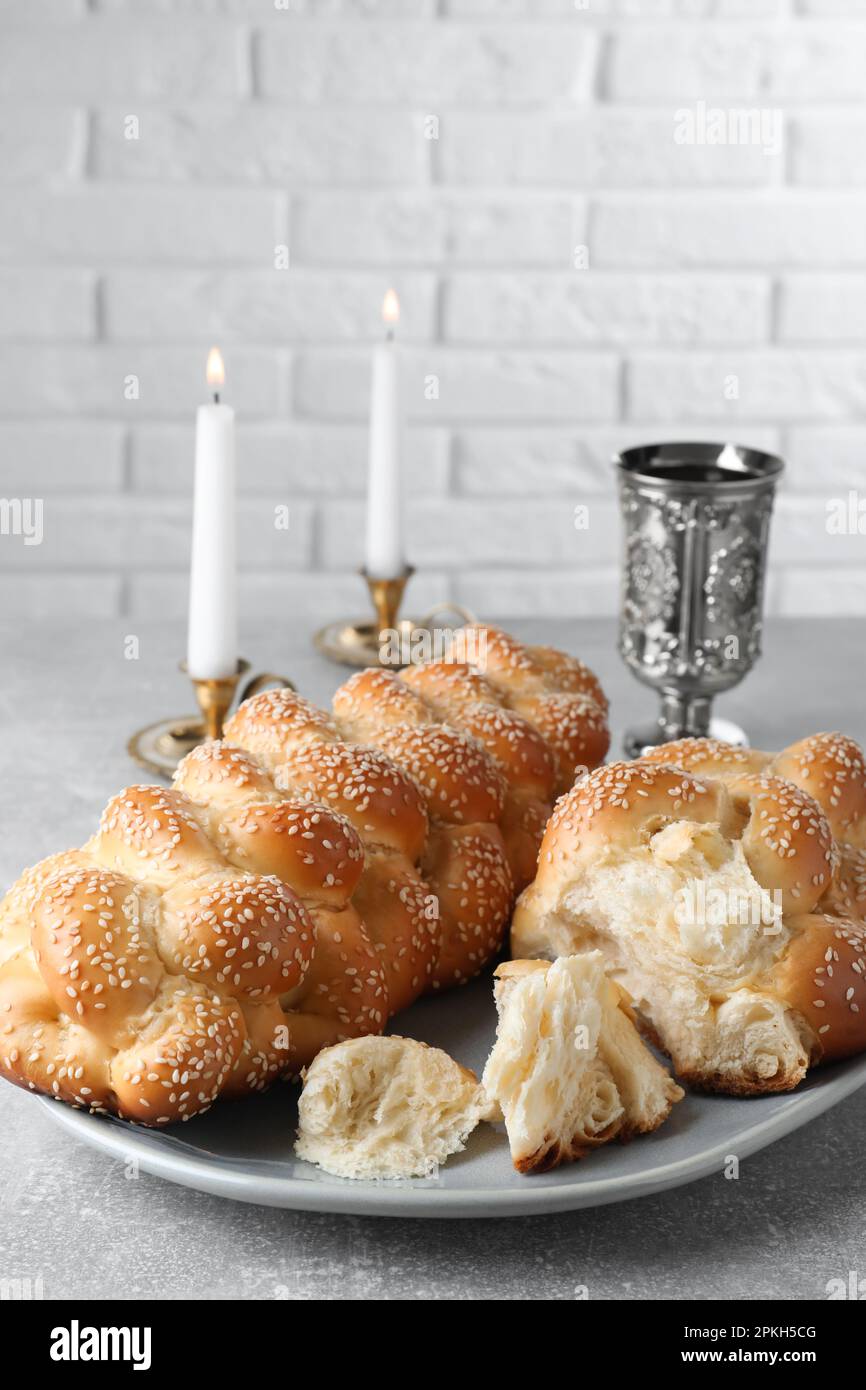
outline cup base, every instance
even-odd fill
[[[656,722],[630,728],[626,730],[623,742],[624,751],[628,759],[637,759],[644,753],[669,741],[668,736],[660,722]],[[712,718],[709,727],[709,736],[726,743],[741,747],[749,747],[749,740],[745,731],[738,725],[732,721],[720,718]]]

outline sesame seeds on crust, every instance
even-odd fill
[[[71,1103],[160,1126],[202,1112],[220,1093],[261,1089],[279,1075],[290,1075],[325,1042],[383,1028],[390,1013],[426,989],[469,979],[500,945],[515,892],[499,823],[507,812],[528,841],[539,834],[538,795],[549,796],[550,769],[558,754],[537,723],[513,708],[521,689],[510,688],[506,667],[554,705],[561,694],[563,718],[548,721],[553,733],[574,733],[565,716],[585,712],[587,729],[603,725],[599,708],[573,687],[585,678],[566,658],[535,661],[504,633],[494,635],[499,664],[494,679],[468,664],[441,662],[404,677],[381,671],[361,673],[347,681],[330,715],[291,691],[266,691],[244,703],[228,722],[225,739],[200,745],[179,766],[173,789],[133,785],[111,800],[85,849],[49,861],[16,884],[0,913],[0,933],[10,943],[0,973],[0,1068],[15,1081]]]

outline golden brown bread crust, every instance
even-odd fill
[[[291,691],[267,691],[244,703],[226,725],[226,740],[197,747],[180,765],[173,788],[131,786],[112,799],[85,849],[56,856],[23,875],[0,906],[0,1068],[13,1081],[76,1103],[160,1125],[202,1111],[219,1094],[242,1094],[299,1071],[322,1047],[359,1034],[381,1032],[389,1015],[424,992],[467,980],[498,950],[514,899],[510,857],[524,882],[531,875],[552,788],[555,755],[537,728],[510,709],[507,686],[464,664],[445,662],[399,676],[380,671],[361,672],[336,693],[333,716]],[[554,695],[559,687],[554,654],[536,666],[537,689]],[[562,688],[593,679],[562,657]]]
[[[32,951],[41,976],[59,1009],[105,1042],[120,1047],[129,1037],[132,1024],[155,999],[164,970],[153,939],[141,923],[146,907],[131,878],[95,867],[51,874],[35,897],[32,910]]]
[[[821,902],[822,910],[833,915],[857,921],[866,920],[866,849],[844,844],[837,847],[839,851],[839,863],[832,882]]]
[[[135,1041],[112,1057],[110,1072],[113,1106],[122,1116],[146,1124],[162,1125],[187,1118],[205,1109],[216,1099],[240,1057],[245,1033],[241,1011],[233,1000],[217,998],[199,986],[166,977],[153,1005],[143,1016]]]
[[[643,754],[639,761],[677,766],[696,775],[707,774],[721,780],[753,773],[759,773],[766,769],[772,760],[772,755],[756,750],[729,744],[717,739],[708,737],[677,739],[660,745]]]
[[[655,1132],[668,1119],[666,1114],[660,1113],[649,1123],[637,1125],[626,1120],[617,1121],[595,1136],[585,1137],[579,1142],[572,1141],[567,1143],[552,1139],[542,1144],[534,1155],[513,1160],[515,1169],[525,1175],[535,1175],[551,1171],[563,1164],[583,1159],[599,1147],[614,1140],[621,1144],[626,1144],[643,1135]]]
[[[435,828],[430,836],[422,867],[425,878],[434,886],[442,929],[442,947],[432,975],[432,987],[437,989],[464,982],[479,972],[499,947],[513,902],[513,885],[498,826],[482,825],[443,825]]]
[[[789,924],[795,934],[775,973],[775,986],[794,1009],[798,1010],[817,1036],[823,1061],[838,1060],[861,1051],[866,1043],[866,925],[818,913],[796,918]]]
[[[554,755],[556,770],[555,795],[563,794],[582,772],[599,764],[607,754],[610,741],[607,720],[607,703],[596,677],[576,659],[546,647],[524,646],[502,630],[488,625],[472,624],[457,633],[460,647],[470,646],[479,652],[479,670],[502,704],[519,714],[539,731]],[[441,690],[438,699],[445,700],[445,693]]]
[[[806,913],[816,906],[832,880],[839,856],[826,817],[814,800],[795,785],[776,776],[750,774],[729,782],[729,792],[735,808],[747,818],[741,837],[747,862],[759,883],[771,885],[781,893],[784,914]]]
[[[338,908],[348,902],[355,891],[364,868],[364,850],[360,837],[347,819],[320,806],[287,802],[257,802],[230,809],[211,823],[211,833],[229,860],[240,868],[255,873],[275,875],[307,901]]]
[[[351,822],[364,844],[400,850],[414,861],[422,851],[428,832],[428,818],[420,788],[390,760],[376,749],[336,742],[310,745],[291,753],[277,763],[274,769],[274,780],[278,789],[304,801],[325,805]]]
[[[303,981],[314,955],[314,928],[306,906],[286,884],[271,876],[228,874],[214,874],[177,885],[164,894],[155,928],[160,956],[171,973],[201,981],[221,994],[229,989],[235,998],[253,1003],[265,1002],[295,989]]]
[[[506,792],[505,780],[496,764],[478,743],[458,730],[445,726],[423,729],[403,725],[384,729],[378,737],[378,744],[396,764],[404,769],[422,792],[431,819],[452,824],[469,824],[498,821],[503,809]]]
[[[539,848],[551,809],[549,803],[516,791],[508,791],[499,824],[515,891],[532,881],[536,868]]]
[[[504,698],[493,684],[467,662],[444,660],[438,660],[409,667],[400,673],[399,679],[411,690],[424,697],[437,719],[443,722],[457,723],[457,714],[463,709],[479,704],[504,707]]]
[[[538,729],[554,752],[556,772],[554,791],[557,796],[564,794],[583,773],[599,765],[608,753],[610,741],[606,715],[590,696],[582,694],[547,692],[518,696],[514,702],[514,708]]]
[[[701,780],[675,767],[650,765],[637,761],[603,765],[581,779],[570,792],[558,801],[546,829],[539,854],[536,888],[558,883],[563,877],[575,877],[605,846],[614,843],[625,848],[645,843],[653,832],[672,819],[686,817],[697,822],[730,824],[733,812],[722,785]]]
[[[458,712],[453,722],[456,727],[476,740],[494,760],[507,782],[515,790],[549,802],[553,798],[556,770],[556,760],[550,746],[538,729],[513,711],[485,703],[468,704]]]
[[[713,738],[683,739],[660,745],[642,755],[642,762],[673,764],[698,774],[703,773],[726,781],[745,773],[761,773],[781,778],[797,786],[814,800],[824,812],[834,837],[840,843],[866,847],[866,761],[862,750],[855,740],[839,732],[822,732],[803,738],[776,754],[730,745]]]
[[[433,971],[441,955],[443,931],[438,901],[429,884],[406,857],[390,851],[379,851],[369,855],[365,869],[353,899],[354,906],[365,923],[373,946],[380,958],[388,992],[389,1013],[397,1013],[414,1001],[432,982]]]
[[[609,703],[597,677],[584,663],[571,655],[546,645],[534,645],[527,648],[530,658],[545,674],[551,688],[555,688],[567,693],[587,695],[607,714]]]
[[[338,741],[339,735],[335,722],[329,714],[292,690],[277,689],[264,691],[243,703],[225,725],[224,738],[226,742],[248,752],[269,768],[286,756],[307,746]]]
[[[772,765],[773,774],[786,778],[803,789],[822,807],[838,842],[859,846],[866,846],[866,763],[861,749],[853,739],[838,733],[818,733],[791,745],[776,756]]]

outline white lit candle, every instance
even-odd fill
[[[399,303],[395,290],[389,289],[383,301],[382,315],[386,328],[386,339],[374,349],[372,369],[365,563],[367,574],[375,578],[395,578],[403,573],[406,565],[403,537],[404,529],[401,460],[401,422],[399,360],[394,338],[394,330],[399,317]]]
[[[200,680],[231,676],[237,670],[238,654],[236,573],[235,444],[235,414],[232,408],[219,402],[219,390],[226,378],[220,350],[211,348],[207,363],[207,381],[213,392],[213,401],[198,408],[196,422],[195,472],[187,662],[189,675]]]

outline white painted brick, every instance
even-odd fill
[[[543,101],[586,101],[590,95],[596,60],[596,38],[586,26],[531,25],[470,27],[441,24],[343,24],[338,25],[270,26],[257,34],[256,60],[260,89],[268,97],[291,102],[429,104],[435,113],[438,104],[466,102],[506,106]]]
[[[37,28],[43,25],[54,25],[61,22],[75,22],[86,14],[88,7],[88,0],[41,0],[38,5],[22,5],[20,0],[0,0],[0,17],[14,20],[16,24],[30,24]]]
[[[588,494],[613,495],[616,486],[612,457],[622,449],[639,445],[658,437],[658,426],[651,423],[595,427],[583,427],[567,432],[557,428],[511,429],[473,429],[459,432],[454,441],[455,484],[458,492],[486,497],[565,495],[578,503]],[[737,442],[773,452],[779,452],[779,431],[769,426],[737,426]],[[718,423],[666,424],[663,432],[666,441],[711,439],[719,435]]]
[[[182,562],[189,549],[189,509],[180,505],[154,504],[137,499],[88,497],[80,498],[49,496],[44,500],[43,539],[41,545],[26,547],[19,537],[3,536],[0,548],[0,568],[30,571],[63,570],[78,566],[89,569],[117,570],[130,563],[157,567]]]
[[[121,578],[101,573],[92,574],[85,571],[74,573],[25,573],[5,574],[3,580],[4,615],[15,622],[40,621],[62,618],[87,619],[112,618],[121,612]],[[0,545],[0,557],[5,545],[5,537]]]
[[[191,506],[187,499],[131,497],[45,497],[42,544],[26,546],[21,536],[0,536],[0,568],[27,572],[75,568],[117,570],[127,567],[152,570],[187,569],[189,561]],[[243,568],[302,568],[310,563],[312,548],[312,504],[302,501],[292,503],[290,529],[279,531],[275,528],[272,498],[241,499],[237,504],[239,565]]]
[[[569,498],[543,500],[500,500],[494,496],[487,500],[461,499],[410,501],[407,511],[407,551],[411,562],[421,567],[471,568],[485,565],[523,567],[609,563],[618,543],[619,525],[616,503],[599,498],[589,502],[589,524],[586,530],[575,530],[573,505]],[[323,564],[334,568],[363,561],[364,504],[346,502],[329,504],[321,516]]]
[[[79,172],[83,164],[86,130],[86,116],[84,112],[69,107],[41,106],[7,107],[0,123],[0,180],[7,182],[27,182],[60,178]]]
[[[778,497],[771,532],[770,560],[774,566],[801,566],[805,563],[830,567],[866,564],[866,537],[856,534],[836,535],[827,531],[828,503],[833,501],[836,495],[831,491],[825,494],[813,497],[783,493]]]
[[[619,518],[610,455],[652,438],[725,437],[781,451],[788,461],[774,522],[770,610],[866,613],[866,537],[827,534],[827,499],[866,491],[866,100],[863,85],[866,32],[863,0],[595,0],[582,12],[569,0],[292,0],[287,12],[260,0],[40,0],[39,5],[0,0],[5,35],[0,58],[0,180],[17,186],[0,204],[0,464],[6,495],[45,497],[47,538],[41,548],[0,537],[7,609],[21,617],[186,614],[194,406],[204,398],[203,357],[212,340],[227,352],[230,400],[238,407],[242,615],[316,623],[367,608],[356,566],[363,546],[370,358],[383,290],[394,281],[404,303],[400,334],[410,372],[406,460],[411,558],[422,567],[407,604],[417,612],[448,596],[487,614],[614,615],[618,605]],[[672,139],[675,110],[696,103],[785,107],[787,160],[769,158],[758,146],[680,146]],[[124,402],[121,382],[130,370],[142,374],[143,400]],[[289,502],[294,525],[287,535],[273,528],[273,506]],[[274,244],[290,242],[292,271],[273,271]],[[421,387],[426,372],[440,375],[440,400],[425,402]],[[574,531],[573,507],[589,502],[590,531]],[[575,245],[588,244],[592,271],[573,270]],[[124,140],[122,118],[139,115],[141,140]],[[723,380],[740,375],[740,401],[724,400]],[[424,138],[428,114],[441,120],[439,141]],[[262,77],[271,96],[249,98]],[[630,356],[624,393],[619,352]],[[769,324],[769,279],[778,283]],[[782,346],[764,348],[771,326]]]
[[[0,475],[5,496],[38,496],[63,493],[103,493],[120,491],[124,480],[124,432],[122,426],[113,423],[90,421],[65,421],[61,424],[0,423]]]
[[[783,146],[771,157],[760,145],[686,145],[675,142],[675,112],[609,111],[591,116],[560,112],[443,114],[436,154],[443,181],[454,184],[589,187],[659,187],[730,185],[764,186],[778,179]]]
[[[283,344],[294,341],[375,341],[382,336],[381,302],[390,282],[400,298],[400,341],[431,338],[436,330],[436,284],[433,274],[399,273],[389,279],[380,274],[301,270],[252,272],[159,270],[113,272],[106,277],[104,292],[106,330],[109,337],[126,341],[185,341],[209,337],[222,344],[237,340]]]
[[[797,426],[787,431],[783,452],[788,464],[786,479],[789,488],[817,494],[845,496],[850,488],[862,489],[866,478],[866,425],[860,424]]]
[[[866,617],[866,567],[849,567],[841,568],[784,567],[777,575],[777,596],[775,610],[781,616],[808,616],[824,618],[831,614],[835,617]]]
[[[627,370],[627,393],[630,418],[663,421],[670,418],[700,417],[723,420],[782,418],[793,420],[840,419],[854,413],[862,413],[866,404],[866,353],[833,351],[770,351],[758,353],[735,350],[727,354],[693,353],[687,356],[676,353],[636,355]],[[725,380],[733,374],[739,378],[739,399],[725,399]]]
[[[208,345],[205,341],[196,349],[162,348],[140,345],[120,347],[45,346],[0,348],[0,412],[18,415],[109,415],[131,424],[155,415],[189,418],[197,405],[207,399],[204,371]],[[224,398],[244,415],[270,415],[282,413],[285,403],[288,369],[275,351],[236,347],[226,355],[228,383]],[[138,400],[124,399],[125,379],[131,375],[138,375],[140,392]]]
[[[481,617],[495,616],[534,619],[539,617],[574,618],[614,617],[619,611],[619,572],[609,567],[588,569],[568,568],[537,571],[512,569],[468,570],[455,580],[455,599]]]
[[[444,320],[446,339],[459,343],[590,344],[761,342],[768,338],[770,305],[770,280],[756,276],[625,275],[587,270],[564,275],[462,274],[450,277],[446,285]]]
[[[273,493],[291,499],[298,495],[331,497],[360,496],[366,492],[369,435],[366,426],[325,426],[270,423],[250,426],[241,420],[238,431],[238,488],[241,493]],[[132,486],[142,493],[191,493],[194,440],[192,425],[143,426],[132,431]],[[411,429],[404,435],[406,487],[414,497],[445,493],[448,474],[448,440],[445,432],[433,429]]]
[[[514,17],[537,17],[567,19],[582,24],[590,24],[594,21],[622,20],[630,23],[635,20],[664,19],[700,20],[707,19],[757,19],[782,17],[788,13],[788,0],[590,0],[586,8],[578,10],[574,0],[443,0],[445,14],[455,18],[503,20]],[[804,3],[855,6],[860,0],[800,0]]]
[[[276,640],[285,625],[301,621],[309,631],[312,657],[312,634],[316,625],[345,618],[362,618],[371,611],[367,587],[356,571],[313,573],[285,572],[276,569],[266,573],[244,572],[239,575],[238,603],[241,622],[259,623],[270,618],[279,625]],[[130,583],[130,613],[136,617],[162,616],[172,619],[184,618],[188,610],[189,580],[186,571],[171,574],[133,573]],[[410,580],[403,607],[404,613],[422,615],[449,596],[449,582],[444,573],[429,571]],[[284,673],[295,679],[303,694],[303,681],[298,671],[289,670]],[[281,666],[275,655],[268,658],[269,665]],[[335,686],[340,680],[335,667]]]
[[[96,336],[95,276],[79,271],[13,269],[0,267],[0,339],[25,341],[58,339],[87,340]]]
[[[298,18],[323,20],[344,19],[421,19],[434,17],[437,10],[437,0],[280,0],[279,10],[275,0],[149,0],[150,8],[164,14],[201,17],[222,16],[254,20],[260,23],[285,23]],[[123,14],[141,13],[141,0],[95,0],[97,9],[106,13]],[[18,4],[21,0],[4,0],[4,3]]]
[[[591,264],[606,267],[777,267],[781,266],[832,267],[866,264],[866,199],[862,195],[795,193],[768,196],[757,204],[750,197],[706,194],[702,198],[673,194],[663,198],[600,195],[593,204],[589,238]]]
[[[403,359],[403,400],[407,417],[433,424],[456,420],[605,419],[617,412],[619,367],[615,357],[601,353],[460,352],[431,346],[428,350],[406,349]],[[369,408],[370,355],[341,352],[302,352],[296,364],[295,389],[297,414],[329,418],[364,418]],[[439,399],[425,399],[425,382],[431,375],[439,379]]]
[[[584,204],[561,195],[437,192],[410,194],[306,194],[296,199],[293,223],[292,248],[296,261],[345,265],[419,265],[444,262],[459,265],[541,265],[566,268],[573,264],[574,246],[587,240]]]
[[[791,154],[791,178],[794,183],[822,187],[860,186],[866,183],[866,118],[859,114],[822,113],[802,116],[793,121],[790,140]]]
[[[274,265],[274,244],[286,241],[282,198],[265,190],[164,189],[93,185],[47,190],[17,190],[15,197],[0,198],[0,258],[7,260],[111,263],[133,261],[198,265],[232,263],[268,268]]]
[[[825,275],[815,276],[790,276],[785,278],[780,286],[778,336],[782,342],[799,343],[817,342],[826,343],[866,342],[866,275]]]
[[[249,106],[228,105],[141,111],[139,139],[131,141],[124,136],[125,107],[98,115],[94,144],[94,162],[97,173],[104,178],[203,183],[213,182],[283,184],[296,187],[324,185],[401,185],[426,182],[431,148],[423,133],[423,117],[417,114],[348,109],[304,111]]]
[[[866,64],[866,26],[804,22],[797,25],[756,27],[746,26],[673,25],[651,26],[634,23],[620,30],[613,41],[607,87],[611,98],[630,102],[653,101],[680,107],[689,100],[722,103],[750,102],[766,105],[822,100],[861,102],[863,95],[862,73]]]
[[[234,26],[221,24],[146,24],[127,18],[121,20],[91,18],[81,24],[7,27],[0,51],[0,98],[32,101],[76,99],[119,99],[130,103],[169,99],[241,96],[247,89],[247,53],[244,33]]]
[[[795,0],[795,8],[797,13],[818,18],[830,19],[835,18],[862,18],[863,13],[861,0]]]

